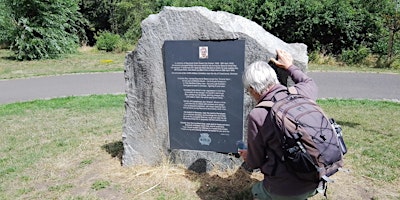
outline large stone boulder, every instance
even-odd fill
[[[308,62],[307,49],[306,45],[297,43],[289,44],[269,33],[255,23],[245,18],[225,12],[214,12],[202,7],[179,8],[175,7],[164,7],[160,13],[151,15],[142,22],[142,35],[135,50],[127,55],[125,64],[126,96],[125,104],[126,112],[124,117],[123,136],[124,151],[122,163],[126,166],[139,164],[152,165],[171,159],[175,162],[182,163],[188,167],[198,171],[206,171],[216,166],[225,168],[241,164],[240,160],[232,156],[213,152],[200,152],[177,150],[169,151],[167,100],[162,48],[165,40],[226,40],[245,39],[245,67],[256,60],[267,60],[276,55],[276,49],[283,49],[292,54],[296,65],[305,70]],[[252,106],[250,98],[245,96],[243,121],[245,121],[248,113]],[[292,84],[284,72],[277,71],[283,83]]]

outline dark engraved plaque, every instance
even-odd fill
[[[245,40],[228,40],[226,41],[165,41],[163,48],[165,72],[167,88],[169,131],[170,149],[181,149],[223,152],[227,153],[232,152],[237,152],[236,142],[243,139],[243,88],[241,80],[242,74],[244,67],[244,59]]]

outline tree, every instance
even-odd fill
[[[393,47],[395,42],[396,35],[400,30],[400,15],[399,11],[400,7],[400,2],[399,0],[395,0],[392,5],[393,7],[389,10],[391,11],[389,14],[385,15],[385,24],[389,31],[388,47],[387,54],[387,63],[391,63],[393,59],[394,49]]]
[[[111,20],[114,16],[115,6],[121,0],[80,0],[79,3],[80,11],[84,17],[88,22],[87,26],[85,26],[86,36],[87,34],[88,44],[91,46],[95,44],[96,42],[95,38],[96,34],[102,31],[107,31],[116,32],[117,24]]]
[[[375,44],[374,48],[374,52],[380,55],[378,60],[377,67],[389,67],[393,63],[396,58],[396,54],[400,49],[399,45],[395,42],[398,37],[398,33],[400,30],[400,0],[370,0],[365,3],[369,11],[376,14],[376,19],[381,25],[381,32],[379,40]]]
[[[10,12],[8,8],[7,10],[5,4],[4,0],[0,0],[0,47],[3,47],[8,46],[11,44],[11,40],[12,36],[11,37],[12,32],[11,25],[12,25],[10,16]]]
[[[369,37],[376,34],[379,24],[374,21],[373,14],[366,11],[364,7],[357,6],[356,0],[351,1],[347,0],[329,0],[325,1],[315,0],[288,0],[284,1],[278,0],[270,0],[256,6],[257,14],[251,19],[263,26],[266,30],[288,42],[301,42],[307,44],[310,50],[322,50],[332,54],[340,54],[342,49],[350,48],[361,44],[369,46],[375,42],[377,38]]]
[[[62,54],[75,52],[79,42],[79,37],[85,37],[81,28],[85,22],[78,10],[78,0],[4,0],[6,9],[8,9],[10,13],[11,26],[12,32],[11,36],[13,37],[11,45],[11,49],[14,51],[15,55],[18,60],[26,60],[50,58],[55,58]]]
[[[105,29],[122,36],[126,39],[137,41],[141,34],[140,23],[150,14],[159,12],[163,6],[176,6],[180,7],[203,6],[213,10],[222,10],[245,17],[259,24],[271,33],[288,42],[301,42],[306,44],[310,51],[321,51],[338,56],[345,51],[357,51],[385,54],[391,57],[395,54],[397,47],[395,41],[398,36],[398,15],[399,0],[283,0],[182,0],[155,0],[151,1],[141,0],[81,0],[83,11],[97,31]],[[393,6],[394,1],[397,5]],[[386,20],[384,16],[388,16]]]
[[[310,50],[322,50],[332,54],[340,54],[343,49],[358,48],[356,47],[362,45],[370,48],[379,39],[380,31],[381,30],[379,20],[377,22],[374,12],[369,12],[364,5],[363,0],[327,0],[323,1],[317,0],[248,0],[244,1],[238,0],[157,0],[158,8],[162,5],[177,6],[204,6],[212,10],[222,10],[245,17],[257,23],[271,33],[288,42],[301,42],[307,44]],[[368,2],[374,0],[366,0]]]
[[[141,29],[140,25],[142,21],[151,14],[160,11],[156,7],[154,1],[140,0],[119,0],[115,6],[115,13],[113,16],[112,20],[116,25],[114,29],[113,28],[114,32],[124,36],[126,39],[136,41],[138,40],[141,34]]]

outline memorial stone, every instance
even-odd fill
[[[245,41],[244,67],[259,59],[267,61],[272,57],[276,57],[276,49],[283,49],[292,54],[294,59],[294,63],[304,71],[306,70],[308,61],[306,45],[298,43],[288,44],[264,30],[261,26],[245,18],[222,11],[217,12],[201,7],[182,8],[172,7],[164,7],[160,13],[151,15],[142,22],[142,35],[134,51],[126,55],[125,66],[126,93],[125,106],[125,112],[122,137],[124,146],[124,151],[122,162],[123,166],[138,165],[155,165],[169,159],[176,163],[180,163],[195,171],[207,171],[215,167],[230,168],[241,164],[241,160],[229,154],[205,150],[201,151],[170,148],[167,94],[167,87],[165,75],[164,46],[167,41],[234,41],[241,40]],[[254,105],[249,96],[245,95],[241,85],[236,89],[244,95],[242,121],[245,125],[247,114]],[[285,72],[278,71],[278,75],[282,83],[291,85],[292,83]],[[207,49],[199,50],[198,57],[203,52],[205,57]],[[244,127],[241,131],[246,136]]]

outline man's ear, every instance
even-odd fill
[[[251,97],[252,97],[257,101],[259,101],[261,97],[261,93],[260,95],[254,88],[250,87],[249,89],[249,93]]]

